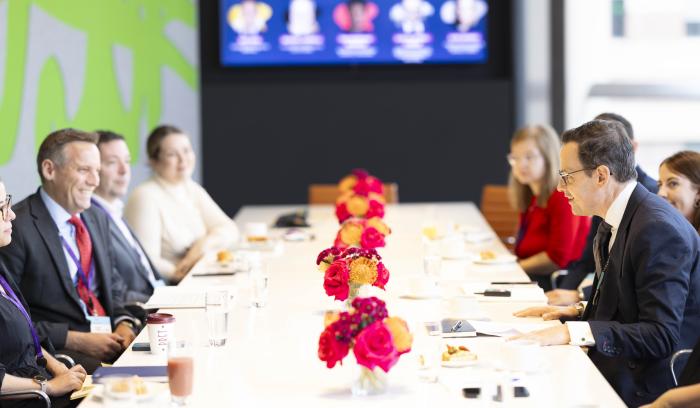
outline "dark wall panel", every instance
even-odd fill
[[[491,59],[488,65],[449,67],[348,67],[344,68],[229,70],[218,67],[216,9],[203,2],[201,8],[203,161],[204,185],[217,202],[231,215],[244,204],[302,203],[306,201],[308,183],[335,182],[354,167],[364,167],[384,180],[399,182],[401,201],[479,200],[482,185],[486,183],[504,183],[507,175],[506,153],[513,124],[513,104],[510,59],[510,7],[503,6],[509,2],[498,2],[500,8],[491,7]]]

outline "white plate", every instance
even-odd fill
[[[442,361],[441,363],[442,367],[451,368],[459,368],[477,365],[479,362],[478,357],[477,359],[471,360],[456,360]]]
[[[495,258],[491,259],[485,259],[479,258],[472,261],[476,264],[489,265],[505,264],[517,262],[517,257],[513,255],[505,254],[498,254]]]
[[[147,390],[145,394],[136,395],[135,400],[137,403],[149,401],[153,399],[162,392],[166,392],[169,388],[168,383],[158,383],[149,381],[145,381],[144,384]],[[103,384],[99,384],[101,389],[98,396],[103,400],[110,400],[106,395],[106,389]]]
[[[412,300],[420,300],[435,299],[440,298],[440,294],[436,292],[434,293],[429,293],[419,294],[407,293],[400,295],[400,299],[401,298]]]
[[[465,252],[449,254],[444,253],[440,256],[444,259],[449,260],[456,260],[471,259],[469,260],[475,259],[475,254],[465,251]]]

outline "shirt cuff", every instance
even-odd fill
[[[565,323],[569,332],[570,338],[570,342],[569,344],[577,346],[585,346],[590,347],[595,346],[595,340],[592,333],[590,326],[588,322],[574,321]]]

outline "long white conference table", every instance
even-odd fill
[[[541,348],[542,364],[536,372],[525,374],[506,370],[505,338],[488,336],[443,340],[452,345],[465,345],[478,355],[479,365],[461,368],[440,368],[437,383],[423,382],[415,353],[405,354],[389,373],[389,390],[380,396],[353,397],[349,388],[359,372],[352,350],[341,365],[329,370],[317,357],[318,339],[323,327],[323,311],[340,307],[323,292],[323,273],[316,270],[315,259],[320,251],[332,245],[338,228],[332,205],[307,206],[313,239],[301,242],[283,242],[283,251],[263,257],[270,280],[268,304],[263,308],[250,308],[248,275],[242,272],[233,276],[186,277],[179,286],[190,289],[229,288],[236,291],[235,301],[229,314],[229,333],[225,347],[208,346],[205,309],[182,309],[162,310],[176,316],[176,338],[191,340],[196,345],[194,390],[189,407],[261,407],[283,404],[307,407],[343,407],[348,406],[407,407],[449,403],[475,406],[600,407],[624,407],[624,404],[580,348],[566,345]],[[415,300],[402,296],[410,292],[410,282],[423,275],[423,247],[421,230],[428,219],[439,227],[446,225],[466,226],[475,230],[491,230],[477,209],[472,203],[388,204],[384,221],[393,229],[385,248],[378,249],[391,275],[386,291],[373,291],[385,300],[390,314],[404,318],[417,337],[423,323],[444,315],[450,303],[443,299]],[[517,264],[478,265],[467,259],[446,260],[442,261],[441,293],[452,293],[466,283],[528,281],[527,276]],[[479,309],[494,322],[528,326],[560,324],[533,318],[514,318],[512,312],[541,303],[506,299],[479,301]],[[528,398],[507,398],[502,404],[484,397],[479,401],[463,399],[461,387],[481,386],[486,391],[505,377],[516,376],[531,393]],[[270,226],[280,214],[306,208],[302,206],[245,206],[234,218],[241,228],[248,222],[267,222]],[[145,352],[135,352],[130,348],[114,363],[119,366],[164,365],[164,358]],[[499,253],[507,252],[498,239],[465,246],[466,251],[490,250]],[[159,397],[138,406],[168,406],[169,396],[166,390]],[[212,267],[214,254],[209,254],[192,271]],[[80,407],[101,407],[98,397],[90,396]],[[144,329],[135,342],[148,342],[148,332]],[[272,229],[272,236],[280,236],[282,231]]]

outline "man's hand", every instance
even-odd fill
[[[46,390],[48,395],[54,397],[62,396],[70,392],[81,389],[87,375],[85,370],[81,365],[77,365],[59,375],[55,376],[52,380],[48,381]]]
[[[122,337],[122,341],[121,339],[120,343],[124,351],[136,337],[132,329],[129,325],[124,322],[120,322],[115,329],[113,333]]]
[[[537,341],[541,346],[556,345],[560,345],[569,344],[570,338],[568,328],[563,324],[557,326],[523,334],[511,337],[507,340],[518,340],[523,339]]]
[[[574,290],[559,289],[555,289],[545,293],[548,299],[548,304],[556,306],[567,306],[575,304],[581,300],[578,291]]]
[[[73,331],[69,331],[66,343],[66,348],[72,350],[78,351],[101,361],[112,361],[123,349],[121,343],[125,340],[120,334],[114,333],[89,333]]]
[[[517,317],[541,317],[545,320],[554,320],[562,318],[574,318],[578,317],[578,313],[575,307],[571,306],[561,307],[563,306],[542,306],[538,307],[532,307],[515,312],[513,315]]]

